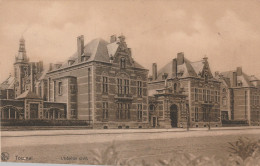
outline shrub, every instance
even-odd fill
[[[230,152],[235,155],[239,156],[243,161],[245,160],[249,157],[253,157],[257,155],[258,155],[260,148],[260,140],[256,141],[252,141],[246,137],[243,138],[241,137],[234,143],[229,142],[230,147],[229,148]]]

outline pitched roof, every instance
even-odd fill
[[[251,78],[246,74],[242,72],[242,75],[238,76],[237,77],[237,83],[242,83],[242,87],[254,87],[254,86],[250,81]],[[229,71],[223,72],[222,72],[218,75],[222,75],[223,78],[229,86],[230,87],[232,86],[231,81],[232,79],[233,81],[233,73],[237,71],[234,70]]]
[[[85,62],[97,61],[101,62],[105,62],[109,63],[110,61],[110,57],[115,55],[117,51],[119,46],[118,41],[112,43],[108,43],[108,42],[101,38],[96,38],[98,39],[94,39],[84,46],[84,55],[90,58]],[[80,64],[78,62],[78,55],[76,51],[71,57],[69,57],[67,61],[63,62],[60,68],[65,68],[69,66],[68,61],[71,60],[73,61],[72,65]],[[134,67],[139,68],[145,68],[136,62],[134,63]]]
[[[15,77],[14,77],[10,75],[5,81],[1,83],[0,88],[2,90],[10,89],[14,89]]]
[[[17,99],[41,99],[41,97],[40,97],[36,94],[28,90],[18,96]]]
[[[193,77],[197,77],[202,73],[204,66],[204,61],[206,60],[203,60],[195,62],[190,62],[188,59],[184,58],[184,63],[180,65],[177,65],[177,73],[181,75],[178,75],[179,78]],[[173,63],[171,62],[170,62],[167,64],[159,70],[158,71],[157,79],[154,81],[161,81],[163,80],[162,76],[163,76],[165,72],[166,74],[167,72],[168,76],[167,78],[171,78],[175,77],[173,75],[172,67]]]

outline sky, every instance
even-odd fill
[[[92,0],[87,1],[79,0],[70,1],[60,0],[40,0],[36,1],[30,0],[0,0],[0,82],[4,81],[13,71],[13,65],[19,46],[19,40],[21,36],[25,37],[27,54],[31,61],[38,61],[42,60],[46,66],[50,63],[63,62],[76,51],[76,37],[83,34],[85,38],[85,44],[96,38],[102,38],[108,41],[111,35],[125,35],[127,44],[132,50],[132,55],[134,59],[145,67],[151,70],[152,63],[156,62],[159,70],[164,65],[176,57],[178,52],[184,52],[186,58],[192,61],[198,61],[207,56],[212,71],[222,71],[235,70],[238,66],[243,68],[243,71],[249,75],[254,75],[260,78],[260,0],[175,0],[130,0],[126,1],[116,0],[107,1],[99,0],[96,1]]]

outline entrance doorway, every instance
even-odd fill
[[[157,119],[156,117],[153,117],[152,124],[153,127],[156,127],[156,123]]]
[[[178,121],[178,110],[176,105],[175,104],[170,107],[170,112],[171,126],[173,127],[177,127]]]
[[[37,119],[38,117],[38,104],[30,104],[30,119]]]

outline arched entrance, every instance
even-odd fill
[[[170,113],[171,125],[173,127],[177,127],[178,121],[178,110],[177,105],[173,104],[175,105],[171,105],[170,109]]]

